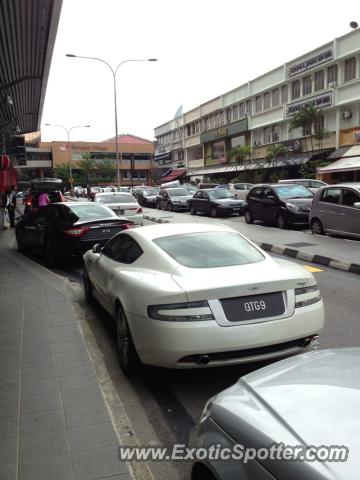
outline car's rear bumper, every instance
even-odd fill
[[[182,322],[171,322],[154,320],[147,317],[143,317],[127,312],[130,327],[138,353],[143,363],[162,367],[183,369],[200,367],[198,360],[200,356],[207,355],[211,359],[205,366],[209,367],[263,360],[297,353],[305,348],[301,346],[306,338],[317,334],[322,330],[324,323],[324,303],[320,301],[312,305],[296,309],[291,316],[278,320],[257,323],[223,327],[214,321]]]

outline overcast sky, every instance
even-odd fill
[[[331,40],[350,31],[349,22],[353,20],[360,22],[359,1],[347,0],[343,3],[332,0],[271,0],[246,1],[242,0],[64,0],[48,83],[42,120],[42,140],[66,140],[66,134],[61,129],[46,127],[44,123],[56,123],[69,127],[90,124],[92,128],[76,129],[71,133],[71,140],[101,141],[114,136],[114,106],[112,76],[110,70],[101,62],[65,57],[66,53],[103,58],[115,67],[123,60],[158,58],[158,62],[126,63],[119,68],[117,76],[118,111],[119,133],[127,133],[153,140],[154,128],[172,119],[181,103],[185,112]]]

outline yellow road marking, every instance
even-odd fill
[[[324,270],[308,265],[303,265],[305,269],[312,273],[318,272],[322,272]]]

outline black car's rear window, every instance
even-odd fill
[[[154,239],[153,242],[183,266],[194,268],[212,268],[250,264],[263,261],[264,257],[261,252],[240,235],[234,232],[198,232],[162,237]]]
[[[92,203],[87,204],[89,205],[70,205],[72,206],[67,205],[67,206],[73,215],[74,213],[79,220],[88,220],[105,218],[112,217],[118,217],[115,213],[107,207],[99,205]]]

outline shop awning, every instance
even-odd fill
[[[186,169],[174,169],[170,174],[164,177],[161,177],[158,181],[160,184],[169,182],[174,181],[179,179],[186,174]]]
[[[332,152],[332,153],[326,158],[330,160],[333,159],[340,159],[345,157],[360,156],[360,145],[355,145],[351,146],[341,147]]]
[[[245,162],[236,166],[235,164],[224,166],[225,165],[217,166],[211,166],[199,168],[191,169],[187,169],[187,176],[204,175],[209,174],[233,172],[239,172],[249,170],[263,169],[298,165],[302,165],[306,163],[310,160],[311,156],[310,154],[303,154],[299,155],[296,155],[280,157],[268,162],[264,160],[257,160],[250,162]]]
[[[323,173],[344,172],[349,171],[360,170],[360,156],[356,157],[344,157],[325,167],[318,168],[316,173],[325,174]]]

